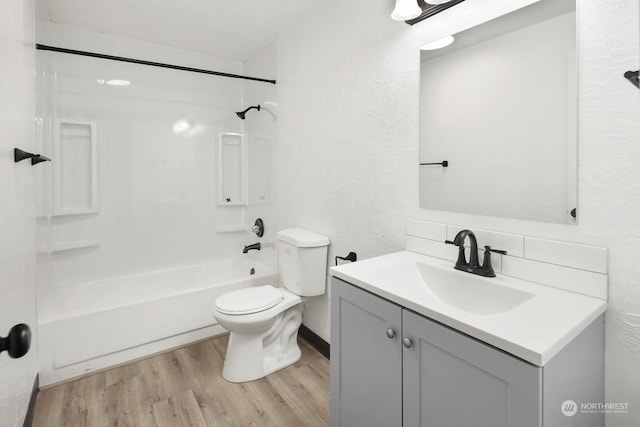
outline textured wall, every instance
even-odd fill
[[[582,214],[578,231],[609,247],[610,287],[610,306],[607,317],[606,376],[606,399],[611,402],[630,402],[630,416],[612,415],[607,418],[607,426],[640,426],[640,268],[635,251],[640,241],[640,170],[638,166],[640,158],[640,92],[620,76],[626,71],[639,69],[639,4],[637,0],[619,0],[605,4],[595,0],[583,1],[579,5],[579,70],[580,76],[579,97],[579,208]]]
[[[278,79],[279,117],[277,150],[279,214],[280,226],[298,225],[331,236],[331,258],[355,250],[362,259],[403,249],[404,220],[409,217],[605,246],[610,249],[610,308],[607,316],[606,381],[607,402],[629,402],[629,414],[608,416],[607,427],[640,425],[640,270],[635,248],[640,240],[640,168],[640,92],[621,76],[626,70],[638,70],[638,0],[578,0],[579,133],[579,226],[538,223],[418,209],[418,127],[419,47],[444,29],[434,22],[409,27],[388,18],[394,2],[353,1],[336,3],[317,12],[289,30],[278,42]],[[304,322],[325,339],[329,339],[328,296],[309,304]]]
[[[333,265],[334,256],[354,251],[362,258],[393,252],[403,247],[404,220],[418,205],[417,151],[418,147],[417,113],[418,105],[418,50],[407,52],[407,34],[398,30],[407,28],[390,20],[385,6],[356,1],[337,2],[334,7],[305,20],[278,41],[278,92],[279,102],[278,143],[276,149],[280,227],[297,226],[330,236],[329,264]],[[329,340],[328,299],[327,295],[307,305],[304,322],[325,339]]]

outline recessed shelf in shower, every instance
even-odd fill
[[[53,216],[94,213],[98,211],[97,162],[97,150],[96,127],[95,122],[68,120],[56,120],[54,130],[54,143],[53,152],[56,160],[53,164]]]
[[[223,206],[247,205],[247,160],[246,139],[244,134],[238,133],[220,133],[218,143],[218,205]]]
[[[263,136],[253,136],[249,135],[248,154],[248,162],[249,166],[248,170],[249,190],[249,201],[252,205],[271,201],[272,196],[271,185],[272,166],[271,155],[272,145],[271,138]]]

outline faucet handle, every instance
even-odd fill
[[[489,246],[487,246],[489,245],[485,246],[485,251],[487,251],[500,254],[503,255],[507,255],[507,251],[503,250],[493,249]]]
[[[492,265],[491,258],[491,252],[497,253],[506,256],[507,252],[503,250],[492,249],[490,246],[486,245],[485,248],[483,260],[482,271],[483,271],[482,275],[486,277],[495,277],[496,275]]]
[[[263,219],[259,218],[255,221],[254,225],[251,230],[254,233],[259,237],[263,237],[264,233],[264,224]]]
[[[468,265],[466,260],[465,253],[465,249],[464,244],[460,244],[460,245],[453,241],[449,240],[445,240],[445,242],[444,243],[453,245],[458,246],[458,258],[455,265],[456,268],[460,267],[460,268],[464,267]]]

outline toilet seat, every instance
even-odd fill
[[[241,315],[255,313],[266,310],[275,306],[283,300],[284,296],[280,290],[270,285],[253,287],[236,290],[222,295],[217,298],[215,302],[216,309],[221,313],[232,315]]]

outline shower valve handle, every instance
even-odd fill
[[[258,237],[262,237],[264,234],[264,223],[262,219],[258,218],[255,222],[253,227],[252,228],[252,232],[254,232]]]

